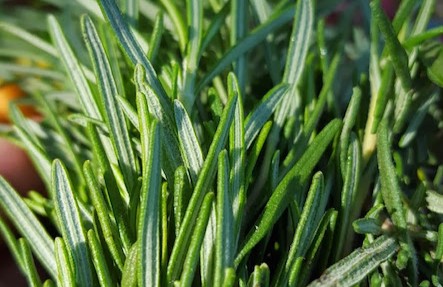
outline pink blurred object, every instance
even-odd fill
[[[397,0],[382,0],[381,3],[381,5],[384,10],[389,18],[391,19],[394,17],[399,5],[399,1]]]
[[[0,175],[4,177],[14,188],[22,194],[26,194],[28,190],[44,191],[44,187],[42,182],[27,155],[22,149],[8,141],[0,138]]]

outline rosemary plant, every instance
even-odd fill
[[[11,125],[1,125],[1,135],[26,149],[46,187],[46,195],[31,191],[25,196],[19,195],[5,179],[0,178],[1,233],[29,286],[356,286],[441,286],[443,282],[443,157],[441,152],[442,130],[443,45],[439,40],[443,26],[429,28],[437,1],[402,0],[392,21],[386,14],[379,1],[195,0],[178,1],[166,0],[33,0],[23,7],[4,0],[0,2],[0,78],[20,85],[41,117],[41,122],[27,118],[14,102],[10,106]],[[42,266],[47,274],[38,274],[36,265]],[[347,8],[337,13],[339,4]],[[335,20],[329,15],[339,13]]]

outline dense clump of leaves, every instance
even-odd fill
[[[440,286],[443,282],[443,159],[438,147],[443,123],[441,101],[443,44],[433,39],[443,33],[442,27],[427,29],[436,1],[403,0],[393,20],[388,19],[378,0],[351,2],[335,24],[325,19],[342,1],[193,0],[181,1],[114,0],[84,1],[29,1],[44,7],[41,11],[18,6],[0,12],[0,78],[20,84],[29,93],[29,100],[42,115],[40,123],[26,118],[13,103],[10,114],[13,124],[1,126],[2,135],[24,146],[47,187],[47,195],[31,192],[24,198],[0,177],[0,205],[20,236],[17,240],[11,226],[0,220],[0,230],[19,267],[31,286],[202,286],[306,286],[324,286],[384,285]],[[33,257],[46,269],[48,278],[42,285]]]

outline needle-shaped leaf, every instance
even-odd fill
[[[285,286],[289,281],[289,286],[294,286],[296,282],[296,277],[297,273],[293,274],[291,271],[295,264],[296,258],[305,256],[311,243],[314,239],[315,233],[324,210],[321,210],[320,206],[322,201],[322,195],[324,192],[324,184],[323,175],[321,172],[317,172],[313,177],[311,186],[298,223],[285,266],[285,271],[288,277],[278,283]]]
[[[380,0],[375,0],[370,2],[371,12],[372,10],[372,15],[378,26],[384,38],[386,43],[386,47],[390,56],[394,69],[402,84],[404,90],[407,91],[411,89],[412,85],[412,81],[408,65],[408,56],[406,52],[400,43],[394,30],[389,20],[384,12],[381,7]]]
[[[57,270],[54,252],[53,249],[54,244],[53,241],[39,221],[17,193],[6,181],[3,177],[0,177],[0,205],[19,232],[23,236],[27,239],[34,253],[52,277],[56,279]]]
[[[73,189],[66,169],[60,160],[54,160],[52,167],[52,188],[55,193],[54,203],[57,216],[60,226],[62,235],[66,242],[67,248],[72,257],[76,271],[76,282],[81,285],[88,285],[95,281],[92,272],[93,268],[91,263],[85,235],[79,209],[77,206],[77,202],[74,196]]]
[[[153,32],[152,32],[149,44],[150,47],[148,53],[148,57],[151,62],[153,62],[157,56],[159,50],[162,37],[164,29],[164,17],[162,12],[160,11],[157,15],[155,20]]]
[[[305,183],[313,169],[336,134],[341,126],[341,121],[336,119],[332,121],[318,134],[302,156],[292,168],[284,176],[271,196],[255,228],[249,235],[241,250],[235,260],[236,267],[241,261],[254,247],[261,240],[265,237],[267,232],[271,229],[273,224],[277,221],[287,206],[291,197],[289,186],[294,183],[300,186]]]
[[[319,266],[315,259],[319,256],[323,257],[327,257],[328,253],[321,253],[322,249],[328,241],[325,237],[327,232],[331,225],[335,224],[337,216],[337,210],[331,209],[325,212],[322,218],[316,231],[315,236],[307,253],[304,258],[302,265],[297,265],[301,267],[298,271],[295,265],[291,270],[291,274],[297,274],[298,277],[295,283],[298,284],[295,286],[306,286],[310,275],[313,268],[317,268]]]
[[[406,130],[403,135],[400,139],[399,142],[399,146],[402,148],[408,146],[420,131],[420,126],[429,110],[431,105],[435,103],[436,99],[438,98],[436,93],[432,94],[425,103],[419,107],[415,114],[409,121],[408,128],[407,126]]]
[[[121,286],[124,287],[134,287],[138,286],[138,274],[137,274],[139,263],[139,250],[140,250],[138,242],[136,242],[130,249],[123,268]]]
[[[271,17],[268,21],[262,24],[253,30],[233,47],[227,51],[209,72],[205,74],[205,75],[196,87],[196,92],[200,91],[205,86],[234,61],[243,54],[250,50],[265,40],[268,35],[274,31],[287,23],[293,18],[294,13],[294,9],[291,5],[291,7],[279,12]]]
[[[128,24],[124,19],[114,0],[100,0],[99,3],[103,13],[107,18],[115,33],[119,41],[118,42],[126,53],[133,65],[140,63],[143,67],[146,73],[145,75],[148,83],[157,94],[162,97],[166,97],[166,94],[158,78],[156,73],[140,45],[135,39],[133,34],[130,30]]]
[[[386,107],[390,98],[391,90],[393,86],[394,82],[394,70],[392,65],[388,64],[383,73],[379,90],[375,92],[376,97],[373,117],[373,121],[371,131],[372,133],[376,133],[378,126],[380,122],[383,118]]]
[[[87,81],[83,71],[81,65],[75,55],[67,41],[63,32],[58,22],[54,16],[49,16],[48,21],[52,39],[56,46],[66,69],[76,90],[83,108],[87,115],[95,119],[101,120],[100,110]]]
[[[438,234],[437,245],[435,251],[435,258],[437,262],[441,262],[441,261],[443,257],[443,223],[440,223],[439,227],[438,228]]]
[[[195,184],[203,164],[203,157],[200,145],[190,119],[185,109],[179,100],[174,100],[174,107],[175,119],[177,126],[178,135],[180,144],[182,157],[190,174],[192,182]]]
[[[145,96],[149,111],[157,120],[162,128],[162,142],[168,143],[167,145],[163,145],[163,163],[162,168],[169,182],[176,169],[182,164],[182,158],[180,153],[179,142],[177,136],[176,127],[174,119],[174,108],[170,99],[155,92],[144,80],[144,71],[142,65],[136,65],[134,75],[137,91],[141,93]]]
[[[356,87],[353,90],[353,94],[348,106],[345,116],[343,120],[343,128],[340,135],[339,151],[340,161],[340,167],[343,178],[346,171],[346,163],[347,159],[350,136],[351,131],[354,126],[356,122],[357,117],[359,113],[361,100],[362,98],[362,93],[360,88]]]
[[[82,18],[82,26],[86,43],[94,66],[99,85],[102,105],[104,109],[105,118],[111,135],[111,140],[113,144],[115,151],[118,156],[118,162],[126,183],[127,190],[132,191],[135,175],[136,162],[128,132],[126,121],[123,113],[117,100],[118,93],[114,78],[112,74],[108,59],[101,42],[98,36],[94,25],[89,17],[86,16]]]
[[[230,196],[232,200],[232,206],[234,221],[235,238],[238,239],[241,224],[244,212],[244,208],[246,199],[245,176],[245,171],[246,167],[245,156],[246,151],[245,144],[244,114],[243,107],[243,102],[240,87],[235,74],[231,73],[228,76],[228,94],[230,98],[237,97],[238,99],[235,110],[233,123],[230,130],[229,141],[229,150],[230,160],[232,164],[232,169],[230,173],[230,181],[231,185],[230,192]],[[237,243],[231,247],[236,249]]]
[[[186,53],[186,57],[184,67],[184,76],[183,99],[184,105],[188,111],[190,111],[198,94],[194,92],[194,87],[200,55],[200,48],[203,36],[203,2],[199,0],[186,0],[186,11],[188,26],[188,35]]]
[[[24,265],[22,257],[22,253],[19,246],[18,242],[15,237],[15,236],[9,227],[4,221],[1,217],[0,220],[0,233],[2,237],[3,242],[5,243],[9,250],[17,266],[23,274],[25,266]]]
[[[271,89],[263,98],[259,104],[250,113],[245,120],[245,144],[248,149],[266,122],[270,117],[277,107],[284,95],[287,91],[288,85],[286,84],[280,84]]]
[[[139,129],[139,124],[138,119],[137,112],[133,107],[128,101],[128,100],[120,96],[117,99],[120,105],[122,110],[126,117],[136,129]]]
[[[201,247],[203,241],[206,228],[208,223],[212,208],[213,204],[214,193],[210,192],[205,195],[196,221],[195,233],[193,235],[191,242],[189,246],[189,250],[183,265],[183,271],[181,277],[179,286],[184,287],[188,287],[192,286],[192,282],[194,278],[194,275],[196,270],[199,257],[199,251]]]
[[[112,286],[112,280],[109,269],[107,265],[103,249],[98,239],[93,230],[89,230],[87,234],[88,239],[88,243],[91,253],[93,262],[97,275],[100,286],[104,287],[108,286]]]
[[[13,126],[16,133],[25,146],[31,159],[38,164],[35,165],[39,173],[46,184],[46,185],[50,185],[50,178],[51,164],[50,160],[45,152],[40,145],[36,143],[31,137],[30,133],[26,131],[18,126]],[[50,190],[50,194],[54,191]]]
[[[248,156],[248,160],[246,172],[246,186],[250,185],[249,184],[248,180],[252,178],[253,170],[255,166],[261,151],[266,141],[268,135],[271,130],[272,125],[272,121],[267,121],[264,125],[259,134],[257,140],[251,150],[249,155]]]
[[[307,285],[310,287],[325,286],[353,286],[362,280],[383,262],[390,258],[398,248],[398,245],[394,239],[381,236],[369,245],[366,247],[357,249],[348,256],[338,262],[327,269],[320,278]]]
[[[168,282],[176,280],[184,259],[184,254],[187,249],[192,232],[194,228],[197,213],[202,203],[205,194],[210,186],[216,171],[217,161],[215,160],[217,156],[225,146],[228,136],[231,124],[233,120],[237,101],[237,97],[233,96],[230,100],[224,111],[205,160],[193,193],[188,206],[186,210],[180,230],[173,247],[168,266]]]
[[[270,282],[270,271],[268,266],[264,263],[259,266],[255,266],[252,275],[249,280],[247,286],[269,286]]]
[[[234,237],[233,228],[234,224],[233,219],[233,213],[230,195],[229,172],[229,163],[226,149],[224,150],[218,156],[217,194],[216,215],[217,219],[215,267],[214,286],[221,286],[223,282],[224,278],[225,269],[233,266]]]
[[[117,267],[121,270],[123,269],[124,260],[123,249],[122,244],[117,231],[115,227],[112,223],[108,213],[108,208],[92,169],[91,163],[88,161],[86,161],[83,167],[84,172],[86,181],[90,192],[91,200],[98,218],[103,235],[106,243]]]
[[[232,0],[231,3],[231,25],[230,38],[231,46],[233,46],[244,38],[247,32],[248,24],[248,5],[247,1],[237,0]],[[239,86],[241,91],[244,91],[246,83],[245,83],[247,75],[247,58],[245,54],[241,54],[236,60],[233,66],[234,73],[238,80]]]
[[[407,256],[405,261],[411,259],[413,272],[411,276],[411,281],[416,283],[418,274],[416,252],[409,234],[407,228],[406,210],[402,200],[403,195],[397,176],[394,164],[392,160],[388,126],[386,121],[382,121],[379,126],[377,136],[377,158],[379,171],[379,175],[381,180],[381,193],[387,210],[394,224],[399,230],[401,234],[401,244],[402,250]]]
[[[377,137],[377,155],[378,165],[381,182],[383,200],[387,209],[390,214],[394,224],[401,229],[406,230],[407,226],[406,216],[402,201],[402,191],[399,184],[395,168],[392,159],[392,154],[389,139],[389,132],[387,123],[384,121],[379,125]]]
[[[302,0],[297,2],[296,13],[293,23],[293,28],[291,33],[288,54],[286,61],[285,71],[283,77],[283,82],[291,84],[295,86],[297,85],[303,70],[306,57],[310,43],[310,39],[313,28],[314,13],[313,0]]]
[[[0,22],[0,30],[4,31],[13,35],[28,43],[42,51],[43,51],[53,56],[57,56],[57,50],[49,43],[35,35],[15,25],[12,25],[6,22]]]
[[[180,167],[176,169],[174,176],[174,186],[173,191],[174,189],[173,200],[174,218],[175,226],[175,234],[178,235],[183,217],[185,209],[184,203],[185,199],[185,194],[186,170],[184,166],[180,166]]]
[[[74,266],[71,258],[66,247],[65,241],[60,237],[56,237],[54,245],[55,254],[57,265],[57,274],[56,281],[58,286],[65,287],[75,286]]]
[[[182,52],[184,51],[186,47],[186,43],[188,39],[187,29],[187,25],[185,24],[185,20],[183,19],[181,11],[177,8],[176,4],[174,2],[176,1],[166,0],[160,0],[160,2],[165,8],[171,21],[171,26],[174,25],[174,29],[171,29],[176,33],[174,33],[178,39],[179,45]]]
[[[356,135],[351,134],[350,141],[347,154],[346,167],[344,174],[344,181],[341,196],[341,201],[338,220],[339,220],[337,238],[338,242],[335,249],[336,259],[342,258],[341,257],[342,250],[347,244],[346,238],[348,238],[351,224],[352,209],[355,197],[358,190],[361,173],[361,149],[358,141]]]
[[[442,69],[443,57],[443,46],[438,42],[434,41],[429,43],[425,43],[420,50],[420,55],[422,60],[424,64],[427,68],[427,73],[430,80],[434,82],[437,86],[443,87],[443,78],[442,74],[443,68]]]
[[[32,287],[36,287],[41,286],[41,281],[37,272],[37,271],[32,255],[30,247],[26,239],[22,238],[20,238],[18,242],[21,250],[23,262],[23,265],[26,277],[28,284],[28,286]]]
[[[138,231],[140,253],[139,270],[139,281],[142,286],[161,286],[160,279],[161,249],[160,240],[161,236],[160,227],[161,207],[160,203],[161,195],[161,174],[160,161],[161,149],[160,126],[153,120],[150,127],[146,121],[140,121],[140,128],[142,143],[142,166],[143,174],[140,207],[140,215]],[[138,100],[145,100],[142,96]]]

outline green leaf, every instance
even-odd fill
[[[139,281],[141,286],[161,286],[160,279],[161,248],[160,243],[161,234],[160,229],[160,225],[161,207],[160,203],[161,193],[161,178],[160,157],[161,149],[160,128],[154,120],[149,127],[147,122],[140,121],[141,125],[140,129],[142,142],[142,160],[143,164],[142,168],[143,172],[142,186],[140,206],[140,213],[138,233],[140,253],[139,264]]]
[[[281,27],[287,23],[293,18],[294,13],[294,9],[292,6],[274,15],[266,22],[262,24],[253,30],[233,47],[226,52],[214,66],[205,75],[200,81],[195,90],[196,92],[200,91],[213,79],[218,75],[235,60],[242,55],[264,41],[269,34]]]
[[[247,33],[248,25],[248,11],[249,9],[247,1],[239,0],[232,0],[231,3],[231,15],[230,38],[231,46],[233,46],[243,39]],[[233,66],[234,73],[238,80],[240,91],[244,92],[246,83],[245,82],[247,79],[247,54],[242,54],[237,59]]]
[[[217,197],[216,215],[217,219],[216,232],[216,244],[215,267],[214,286],[221,286],[223,282],[225,269],[233,266],[234,236],[234,229],[232,228],[234,225],[232,205],[230,197],[229,170],[230,170],[228,158],[226,150],[223,150],[218,157]]]
[[[394,84],[394,70],[392,65],[388,64],[382,76],[381,82],[379,90],[375,92],[376,96],[373,117],[373,121],[371,129],[371,133],[376,133],[380,121],[382,121],[388,101],[393,97],[390,96],[392,87]]]
[[[155,20],[154,27],[149,43],[150,48],[148,52],[148,57],[151,62],[153,62],[157,56],[159,48],[160,48],[161,41],[164,30],[164,19],[162,11],[158,12]]]
[[[233,123],[230,129],[229,142],[229,154],[232,165],[232,169],[230,173],[230,182],[231,186],[230,191],[230,197],[232,200],[232,206],[234,230],[234,237],[237,241],[239,237],[246,199],[245,176],[246,163],[245,162],[245,155],[246,151],[245,142],[244,114],[242,97],[240,87],[235,75],[231,72],[228,76],[228,94],[230,98],[237,97],[238,99],[235,110]],[[237,250],[237,243],[230,247]]]
[[[137,272],[139,264],[139,252],[140,248],[138,242],[137,242],[133,244],[133,245],[130,249],[123,268],[121,286],[124,287],[134,287],[138,286],[138,277]]]
[[[313,0],[302,0],[297,2],[296,11],[293,23],[293,27],[290,38],[291,40],[289,45],[288,56],[286,60],[285,71],[283,77],[283,82],[292,84],[293,86],[297,86],[299,80],[305,65],[304,66],[313,28],[314,13]],[[282,105],[288,102],[285,100]]]
[[[401,229],[406,230],[407,226],[405,211],[402,201],[402,191],[399,185],[394,165],[392,161],[391,150],[388,135],[389,132],[387,124],[384,120],[379,126],[377,137],[377,157],[382,189],[381,190],[385,205],[395,225]]]
[[[440,87],[443,87],[443,45],[439,42],[434,41],[423,45],[420,50],[421,58],[424,64],[427,68],[427,73],[430,80]]]
[[[127,23],[122,16],[114,0],[100,0],[99,4],[103,13],[107,18],[115,33],[119,44],[123,49],[131,61],[134,66],[138,63],[142,65],[146,73],[145,76],[147,81],[154,91],[154,92],[162,97],[166,97],[166,94],[158,78],[156,73],[140,45],[136,40]]]
[[[317,172],[313,177],[311,186],[308,193],[307,198],[302,211],[288,255],[288,258],[285,265],[286,278],[280,284],[286,285],[289,281],[289,286],[295,286],[297,278],[298,274],[290,271],[296,266],[296,259],[299,257],[305,257],[309,247],[314,238],[316,229],[317,229],[321,216],[325,212],[320,207],[322,200],[322,195],[324,192],[323,174],[321,172]]]
[[[63,238],[57,237],[54,244],[55,255],[57,264],[57,272],[58,272],[56,281],[58,286],[65,287],[70,287],[75,285],[74,265],[66,247],[65,242]]]
[[[385,120],[379,126],[377,136],[377,155],[379,174],[381,181],[381,193],[387,210],[396,228],[399,229],[401,236],[401,243],[402,250],[407,254],[408,260],[411,260],[413,272],[411,276],[411,282],[417,282],[418,270],[416,252],[407,229],[406,210],[403,204],[402,197],[403,195],[399,183],[394,165],[392,161],[388,126]]]
[[[304,184],[317,163],[341,126],[341,121],[336,119],[332,121],[318,134],[300,159],[284,176],[271,196],[254,230],[248,235],[247,239],[235,260],[235,265],[238,266],[241,261],[253,248],[260,240],[264,238],[273,225],[281,215],[289,203],[290,195],[290,191],[289,186],[295,183],[299,186]]]
[[[173,114],[174,110],[172,102],[169,98],[155,92],[150,86],[145,83],[143,68],[141,65],[136,65],[134,75],[137,91],[141,93],[145,96],[150,113],[157,119],[162,129],[162,142],[168,143],[167,145],[163,145],[163,163],[162,168],[164,171],[169,182],[175,171],[182,163],[179,146],[179,141],[177,137],[176,127]]]
[[[97,77],[100,90],[101,102],[104,109],[105,118],[111,135],[111,141],[118,156],[118,162],[124,178],[128,192],[132,190],[136,175],[136,166],[135,157],[131,145],[126,122],[117,100],[118,91],[113,77],[109,63],[102,44],[98,36],[93,23],[89,17],[86,16],[82,18],[82,26],[85,39],[91,58],[94,64],[94,68]]]
[[[23,201],[18,194],[6,181],[3,177],[0,177],[0,204],[3,210],[20,233],[23,236],[27,239],[33,251],[50,275],[54,278],[56,278],[57,270],[54,252],[53,250],[54,242],[36,217]]]
[[[57,56],[57,50],[49,43],[38,37],[34,34],[30,33],[16,25],[12,25],[6,22],[0,22],[0,30],[2,30],[28,43],[42,51],[52,56]]]
[[[183,215],[185,211],[184,200],[185,202],[185,194],[186,170],[184,166],[180,166],[180,167],[176,169],[174,176],[174,193],[173,197],[175,230],[175,234],[178,235],[183,218]]]
[[[441,36],[443,33],[443,28],[441,25],[440,27],[436,27],[432,29],[428,30],[416,35],[409,38],[404,42],[404,47],[407,48],[411,48],[417,46],[430,39]]]
[[[77,206],[77,202],[73,195],[73,189],[66,169],[60,160],[54,160],[52,167],[52,188],[55,193],[54,203],[57,216],[63,237],[66,241],[68,251],[72,256],[76,272],[76,282],[81,285],[87,285],[94,281],[92,272],[93,268],[91,263],[84,232],[79,210]]]
[[[438,97],[438,93],[434,93],[420,106],[410,120],[408,126],[399,141],[399,146],[402,148],[408,146],[420,131],[420,127],[426,116],[430,108],[436,101]]]
[[[208,192],[205,196],[202,203],[198,216],[196,220],[196,224],[195,231],[193,235],[189,246],[189,250],[183,264],[183,271],[180,280],[180,286],[185,287],[192,286],[192,283],[196,269],[199,257],[198,255],[204,238],[204,234],[208,223],[211,212],[213,201],[214,196],[213,192]]]
[[[54,16],[48,16],[49,29],[52,37],[52,39],[58,50],[60,56],[76,90],[83,108],[83,109],[89,117],[96,119],[101,120],[101,117],[98,106],[82,69],[81,65],[75,55],[68,43],[59,24]]]
[[[284,95],[287,91],[288,85],[284,84],[280,84],[271,89],[263,98],[257,106],[249,114],[245,120],[245,144],[248,149],[266,122],[270,117],[277,107]]]
[[[104,287],[108,286],[112,286],[112,280],[109,269],[106,262],[103,249],[98,239],[93,230],[89,230],[87,234],[88,239],[88,243],[91,253],[93,262],[97,275],[100,286]]]
[[[360,145],[355,134],[351,133],[350,142],[348,148],[345,173],[344,174],[344,181],[341,196],[338,224],[337,244],[335,250],[336,261],[342,257],[342,251],[345,246],[350,243],[348,239],[350,235],[351,228],[350,227],[354,210],[355,201],[354,199],[358,191],[361,176],[362,158]],[[360,213],[360,210],[355,211]]]
[[[245,177],[247,181],[246,184],[246,189],[249,184],[248,180],[252,178],[253,171],[261,151],[263,147],[269,133],[271,131],[272,123],[273,122],[269,121],[264,124],[264,125],[260,132],[254,145],[248,156],[246,175]]]
[[[180,49],[182,52],[185,50],[187,41],[188,40],[187,27],[184,20],[183,19],[182,14],[176,6],[174,2],[175,1],[167,0],[160,0],[160,2],[165,8],[168,14],[175,29],[173,31],[177,38],[178,38]]]
[[[311,287],[322,286],[322,287],[333,286],[352,286],[358,283],[362,280],[383,262],[390,258],[398,248],[398,245],[394,239],[381,236],[365,248],[359,248],[343,259],[333,265],[326,270],[320,278],[312,282],[307,286]]]
[[[310,275],[313,268],[319,268],[319,263],[314,260],[320,256],[326,260],[329,256],[329,251],[326,253],[322,252],[322,250],[326,250],[330,245],[325,237],[327,233],[328,229],[333,231],[336,223],[337,211],[333,209],[329,209],[323,216],[316,231],[315,236],[311,244],[310,250],[307,253],[303,261],[303,265],[297,265],[301,267],[298,271],[295,265],[290,274],[294,273],[295,274],[300,273],[299,278],[297,281],[298,286],[306,286]]]
[[[177,277],[183,262],[183,256],[188,246],[197,214],[198,211],[202,203],[204,195],[207,191],[212,181],[215,174],[217,163],[215,158],[225,146],[231,124],[233,120],[237,101],[237,97],[232,97],[229,102],[224,111],[205,160],[203,164],[202,170],[199,176],[194,190],[188,206],[186,210],[180,230],[173,247],[168,266],[168,283],[178,278]]]
[[[197,70],[201,53],[200,51],[203,35],[203,2],[199,0],[186,0],[186,11],[188,26],[188,35],[186,51],[186,56],[184,64],[184,78],[183,80],[184,84],[182,97],[184,105],[189,112],[191,112],[195,99],[199,95],[194,92],[195,81],[197,74]]]
[[[92,143],[92,150],[95,156],[96,161],[100,171],[102,172],[112,212],[118,228],[120,237],[125,250],[129,249],[131,245],[129,235],[129,228],[127,223],[127,219],[128,207],[119,189],[117,181],[118,173],[114,171],[105,150],[106,146],[101,143],[98,133],[95,127],[89,124],[87,130]],[[95,190],[99,191],[100,188],[95,179],[96,175],[91,171],[85,171],[85,167],[84,169],[86,181],[91,192]],[[107,229],[103,226],[101,227],[105,229]]]
[[[362,218],[364,219],[359,219],[355,220],[352,224],[354,231],[358,234],[369,234],[378,235],[382,232],[380,224],[376,219],[372,218]]]
[[[123,270],[124,258],[123,249],[122,245],[121,240],[118,235],[118,231],[116,230],[115,225],[111,223],[111,219],[109,216],[109,211],[107,205],[94,174],[92,170],[91,163],[88,161],[86,161],[83,167],[86,180],[88,186],[90,191],[89,194],[102,230],[104,239],[115,263],[120,270]]]
[[[42,285],[41,281],[38,274],[32,255],[30,247],[28,243],[25,238],[20,238],[18,241],[19,246],[21,250],[23,262],[23,265],[26,277],[28,284],[28,286],[33,287],[37,287]]]
[[[175,121],[177,125],[178,135],[179,140],[181,149],[181,153],[192,180],[193,184],[195,184],[203,164],[203,157],[200,145],[192,124],[191,120],[181,102],[175,99],[174,104]]]
[[[353,94],[350,101],[345,115],[343,121],[343,128],[340,135],[339,149],[340,163],[340,167],[343,178],[346,171],[346,166],[350,136],[351,131],[356,123],[357,117],[359,113],[362,96],[361,89],[357,87],[353,87]]]
[[[117,97],[118,103],[119,103],[122,110],[126,117],[136,129],[139,129],[139,124],[138,119],[137,112],[133,107],[128,101],[128,100],[120,96]]]
[[[263,287],[271,285],[270,284],[270,271],[268,265],[264,263],[259,266],[255,266],[252,274],[250,278],[248,283],[248,287],[263,286]]]
[[[6,245],[14,260],[17,266],[23,274],[25,269],[22,257],[22,253],[20,249],[20,247],[17,240],[16,240],[15,236],[8,226],[1,217],[0,220],[0,233],[2,236],[3,242],[7,244]]]
[[[396,33],[398,33],[403,25],[407,22],[407,18],[410,17],[414,7],[416,6],[417,2],[413,0],[405,0],[400,3],[400,4],[393,20],[392,23],[393,28]]]
[[[408,65],[408,56],[406,52],[400,43],[397,37],[393,27],[390,22],[380,5],[380,0],[375,0],[370,2],[371,12],[372,10],[372,16],[376,22],[385,40],[386,46],[388,52],[393,65],[395,71],[401,82],[402,86],[405,91],[409,91],[412,87],[412,81]],[[415,2],[410,0],[407,2]]]
[[[440,223],[439,227],[438,228],[438,240],[437,245],[435,251],[435,258],[437,262],[441,262],[443,257],[443,223]]]

